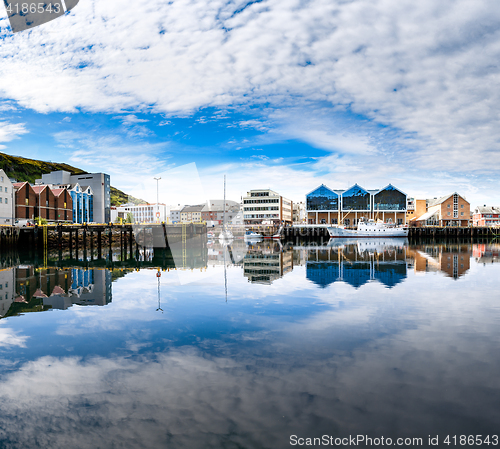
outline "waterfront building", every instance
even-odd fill
[[[249,225],[270,224],[277,225],[284,223],[291,224],[293,220],[293,205],[292,201],[269,189],[260,189],[258,190],[250,190],[243,199],[244,224]]]
[[[11,225],[14,223],[14,196],[13,185],[3,169],[0,169],[0,224],[4,224]]]
[[[103,223],[107,223],[111,221],[110,179],[110,175],[103,173],[89,173],[74,175],[66,171],[63,170],[59,171],[54,171],[48,174],[43,174],[41,179],[37,179],[35,185],[50,184],[54,186],[59,186],[75,184],[90,187],[92,191],[92,222]]]
[[[406,224],[407,198],[406,194],[390,184],[379,190],[367,190],[355,183],[353,186],[346,190],[339,189],[333,190],[324,185],[318,187],[306,195],[306,201],[307,219],[309,224],[342,224],[346,226],[356,226],[360,219],[380,219],[387,223]]]
[[[427,200],[423,199],[408,198],[407,205],[406,222],[411,224],[414,223],[417,218],[422,216],[427,210]]]
[[[35,215],[35,209],[37,202],[37,196],[31,185],[27,182],[15,182],[13,186],[15,193],[15,219],[33,219],[38,215]]]
[[[132,203],[128,203],[117,207],[111,207],[111,221],[114,222],[121,220],[126,221],[128,214],[132,214],[133,222],[142,223],[161,223],[167,221],[168,213],[168,209],[165,204],[161,203],[148,204],[148,203],[136,205]]]
[[[297,224],[304,223],[306,223],[306,208],[305,203],[301,201],[302,202],[293,202],[293,222]]]
[[[426,213],[415,219],[418,226],[423,225],[454,226],[468,226],[470,222],[470,203],[456,192],[440,198],[427,199],[427,204]]]
[[[184,205],[177,204],[179,205],[175,206],[171,206],[170,209],[170,222],[173,224],[179,223],[181,220],[181,212],[184,207]]]
[[[500,226],[500,207],[492,207],[484,205],[485,206],[479,206],[474,210],[472,218],[472,222],[473,226]]]
[[[224,200],[208,200],[201,212],[201,221],[211,222],[213,224],[222,224],[224,217],[224,210],[226,213],[226,223],[232,223],[237,216],[240,210],[241,206],[239,203],[231,200],[226,200],[225,207],[224,206]]]
[[[180,223],[202,222],[201,213],[206,204],[201,204],[197,205],[186,206],[181,210],[180,215]]]
[[[32,186],[27,182],[13,183],[15,197],[14,201],[15,205],[15,219],[28,219],[32,220],[38,217],[51,221],[72,221],[73,217],[73,202],[71,196],[65,187],[61,187],[53,189],[48,185],[40,185]]]

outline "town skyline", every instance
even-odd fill
[[[473,205],[500,205],[498,187],[500,162],[498,116],[499,69],[490,62],[498,58],[497,9],[491,1],[467,2],[369,2],[361,0],[346,3],[315,0],[303,3],[275,0],[267,2],[238,1],[200,4],[179,0],[167,4],[154,0],[149,8],[139,11],[118,2],[81,2],[62,18],[12,35],[6,15],[0,19],[2,69],[0,73],[0,150],[13,155],[69,163],[91,172],[109,172],[114,186],[134,196],[135,187],[175,167],[195,163],[208,198],[222,198],[222,177],[228,175],[228,196],[236,200],[253,188],[270,188],[295,201],[302,201],[305,194],[321,184],[342,190],[356,183],[370,190],[392,183],[414,198],[431,198],[458,192]],[[152,181],[151,195],[144,200],[155,202],[155,185]]]

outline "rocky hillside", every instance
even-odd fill
[[[83,174],[88,172],[64,163],[56,163],[37,160],[8,155],[4,153],[0,153],[0,169],[3,169],[8,176],[19,181],[27,181],[34,184],[35,179],[41,178],[42,174],[50,173],[52,171],[63,170],[71,172],[73,174]],[[121,191],[111,186],[111,205],[116,206],[131,201],[136,204],[145,203],[143,200],[132,197]]]

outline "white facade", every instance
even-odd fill
[[[181,220],[181,212],[184,207],[184,205],[178,205],[176,206],[171,206],[170,209],[170,223],[174,223],[172,224],[179,223]]]
[[[0,317],[5,316],[14,300],[15,290],[15,268],[8,268],[0,271]]]
[[[14,195],[13,185],[3,170],[4,169],[0,169],[0,224],[12,225],[14,222],[14,200],[13,193]]]
[[[293,222],[296,223],[305,223],[307,222],[307,218],[306,207],[304,202],[294,202],[293,205]]]
[[[273,224],[277,225],[284,221],[285,222],[291,223],[293,218],[293,204],[291,200],[283,197],[276,192],[269,189],[264,189],[260,190],[252,190],[248,192],[246,197],[243,197],[243,204],[244,220],[246,225],[261,224]]]
[[[124,222],[130,212],[132,214],[134,222],[141,223],[158,223],[167,222],[166,218],[168,217],[168,209],[166,205],[161,203],[135,205],[131,203],[111,208],[111,221],[116,222],[121,218]]]

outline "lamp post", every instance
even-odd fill
[[[157,182],[157,217],[157,222],[161,221],[160,220],[160,216],[159,199],[159,179],[160,181],[161,177],[156,178],[155,176],[154,178]]]

